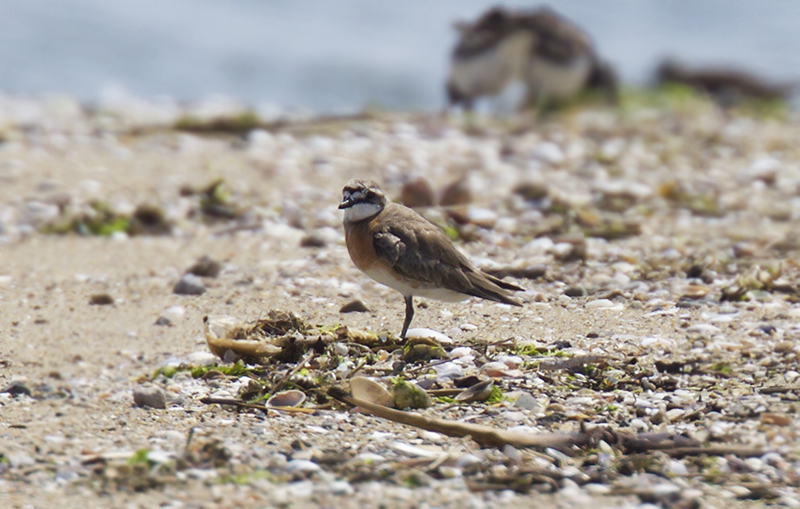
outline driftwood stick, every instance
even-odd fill
[[[313,414],[316,410],[311,408],[291,407],[274,407],[252,403],[249,403],[234,399],[205,397],[200,399],[200,402],[206,404],[232,405],[241,408],[257,409],[266,412],[270,410],[280,411],[278,412],[296,413]]]
[[[734,446],[679,447],[668,449],[657,449],[675,458],[682,458],[688,456],[695,456],[703,454],[711,456],[719,456],[732,455],[744,458],[755,457],[759,457],[769,452],[761,448],[744,446]]]
[[[795,385],[793,386],[773,386],[760,388],[758,391],[762,394],[779,394],[797,391],[800,391],[800,386]]]
[[[588,436],[583,434],[570,435],[549,433],[539,434],[534,434],[519,432],[512,432],[481,425],[445,420],[397,410],[355,398],[338,388],[332,388],[328,390],[328,396],[353,406],[358,407],[371,413],[376,416],[403,424],[428,430],[455,437],[470,437],[476,442],[482,445],[491,446],[500,448],[506,445],[544,449],[551,448],[566,450],[575,445],[583,445],[589,442]]]

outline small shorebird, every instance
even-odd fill
[[[414,314],[413,297],[418,296],[450,302],[460,301],[473,296],[521,307],[519,302],[510,297],[508,291],[524,291],[520,287],[498,279],[475,268],[455,247],[442,230],[405,206],[388,202],[381,188],[372,181],[355,179],[348,182],[343,189],[343,200],[338,208],[345,210],[343,222],[349,254],[355,265],[369,277],[400,292],[405,299],[406,311],[400,339],[404,339]]]
[[[659,85],[674,83],[685,85],[707,93],[722,107],[728,107],[736,105],[746,99],[777,100],[784,101],[789,100],[798,90],[798,83],[774,83],[760,76],[742,69],[721,67],[709,67],[692,69],[673,59],[665,59],[656,70],[656,80]]]
[[[526,86],[527,96],[523,106],[535,106],[545,102],[569,99],[585,89],[595,89],[602,92],[611,100],[616,100],[617,80],[613,69],[599,58],[589,37],[583,30],[548,8],[514,12],[495,6],[473,23],[455,25],[461,35],[452,55],[450,73],[446,87],[450,106],[462,105],[468,110],[472,108],[474,100],[481,96],[496,95],[512,82],[520,81]]]

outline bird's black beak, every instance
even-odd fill
[[[353,205],[353,201],[350,199],[346,199],[340,203],[338,207],[338,209],[344,209],[349,208]]]

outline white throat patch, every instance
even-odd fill
[[[344,210],[344,222],[347,223],[357,222],[375,215],[379,213],[381,209],[379,205],[371,203],[358,203]]]

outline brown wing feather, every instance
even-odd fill
[[[514,305],[521,305],[509,296],[506,290],[524,290],[514,285],[501,281],[474,268],[471,264],[453,245],[443,231],[412,210],[396,204],[389,204],[381,215],[380,220],[375,222],[376,229],[373,233],[374,245],[377,256],[391,265],[399,275],[409,280],[417,281],[426,286],[445,288],[465,294]]]

